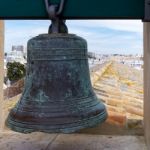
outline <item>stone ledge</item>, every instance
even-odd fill
[[[0,149],[3,150],[129,150],[147,150],[144,140],[144,136],[116,136],[96,135],[75,134],[50,134],[40,133],[24,134],[20,134],[12,132],[13,133],[1,133],[0,138]]]

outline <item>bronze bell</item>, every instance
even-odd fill
[[[7,126],[13,130],[18,132],[27,133],[38,131],[46,132],[51,133],[71,133],[87,127],[92,127],[102,122],[106,119],[107,115],[105,107],[103,103],[99,100],[97,98],[92,88],[89,71],[87,51],[87,42],[82,38],[75,35],[66,33],[62,34],[55,34],[43,34],[33,38],[28,41],[27,59],[27,71],[25,83],[25,87],[21,98],[15,107],[10,112],[6,122]]]

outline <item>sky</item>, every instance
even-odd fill
[[[143,23],[139,20],[67,20],[66,24],[67,24],[69,32],[77,35],[82,37],[87,40],[88,44],[88,51],[97,53],[102,54],[142,54],[143,52]],[[27,48],[27,41],[31,38],[40,34],[47,33],[50,22],[49,20],[6,20],[5,23],[5,51],[7,52],[11,51],[12,44],[13,45],[23,45]]]

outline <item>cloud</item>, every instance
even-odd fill
[[[85,20],[87,21],[82,20],[78,20],[76,21],[68,21],[68,25],[72,25],[78,27],[94,28],[98,28],[103,27],[115,30],[126,31],[133,32],[142,33],[143,31],[143,26],[141,21],[137,20],[131,21],[133,20]]]
[[[89,51],[100,53],[142,53],[142,33],[143,31],[142,22],[138,21],[134,21],[124,20],[121,21],[117,20],[91,20],[93,21],[87,20],[79,20],[73,21],[75,20],[67,21],[68,28],[70,33],[73,33],[78,35],[86,39],[88,43]],[[18,20],[20,21],[6,21],[6,26],[5,30],[6,34],[5,39],[5,50],[10,52],[12,44],[13,45],[18,45],[22,44],[22,45],[26,46],[27,41],[31,38],[38,35],[38,34],[47,33],[48,28],[50,23],[50,21],[43,21],[39,20],[33,21],[26,21],[22,20],[22,21]]]
[[[142,42],[142,32],[143,28],[142,27],[142,23],[139,21],[70,21],[67,23],[68,25],[71,33],[76,33],[81,36],[87,39],[88,43],[89,51],[91,51],[99,53],[116,53],[129,54],[133,53],[134,54],[139,53],[143,53]]]

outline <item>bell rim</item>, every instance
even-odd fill
[[[12,119],[9,115],[5,123],[7,126],[8,127],[12,130],[16,132],[22,133],[25,134],[36,132],[53,133],[67,133],[65,134],[77,132],[81,130],[86,128],[90,128],[95,127],[102,123],[107,119],[108,115],[107,110],[106,112],[106,107],[102,112],[95,116],[85,119],[81,120],[75,124],[76,123],[68,124],[62,128],[58,127],[54,127],[50,129],[47,128],[50,126],[43,126],[43,129],[40,129],[41,125],[39,124],[38,126],[36,125],[31,128],[30,129],[28,124],[23,124],[22,122],[20,123]],[[72,125],[73,125],[72,127],[68,127]],[[20,125],[22,126],[19,126]]]

